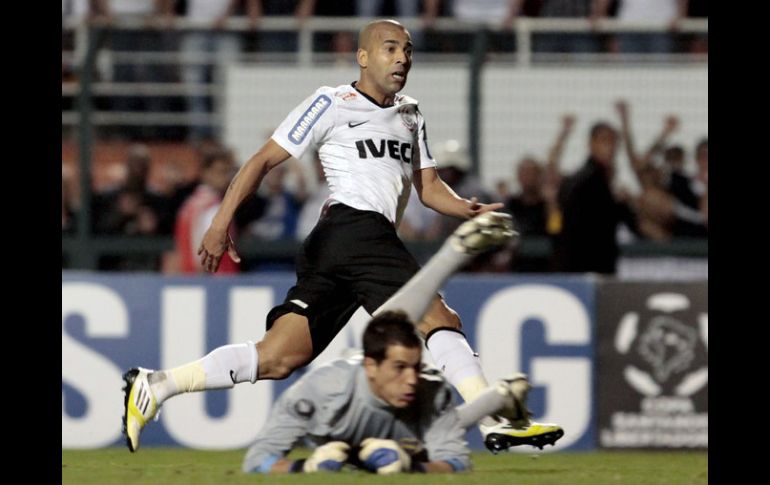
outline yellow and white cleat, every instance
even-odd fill
[[[514,446],[529,445],[542,449],[547,444],[555,445],[556,441],[564,435],[564,431],[558,424],[546,423],[529,422],[528,425],[519,427],[508,423],[502,423],[489,427],[485,426],[481,426],[484,437],[484,443],[488,450],[495,454],[501,451],[504,451]]]
[[[124,403],[123,432],[126,436],[126,442],[130,452],[135,452],[139,446],[139,438],[142,430],[149,420],[158,418],[158,404],[148,381],[148,377],[152,370],[141,368],[131,368],[122,376],[125,383],[123,389],[125,396]]]
[[[527,407],[528,394],[531,388],[526,375],[522,373],[515,373],[497,382],[498,393],[510,395],[510,403],[500,411],[498,419],[500,423],[490,426],[480,425],[484,438],[485,446],[494,454],[514,446],[525,445],[531,445],[542,449],[547,444],[554,445],[556,441],[562,437],[564,433],[563,429],[558,425],[549,423],[538,423],[530,421],[532,414]]]

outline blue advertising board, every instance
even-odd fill
[[[288,273],[242,275],[230,277],[166,277],[157,275],[103,274],[62,272],[62,448],[95,448],[122,444],[121,422],[123,399],[121,374],[130,367],[167,368],[194,361],[220,345],[260,340],[264,333],[265,316],[274,305],[281,302],[296,278]],[[487,378],[491,381],[516,371],[527,372],[533,385],[529,403],[536,420],[562,424],[566,434],[554,449],[586,450],[595,448],[594,383],[594,281],[587,277],[458,275],[442,290],[448,303],[460,315],[469,344],[478,352]],[[164,403],[159,421],[149,424],[142,437],[142,446],[181,446],[204,449],[234,449],[248,446],[259,431],[275,399],[304,372],[299,371],[285,381],[260,381],[253,385],[243,384],[227,391],[212,391],[181,396]],[[355,314],[347,326],[309,368],[342,355],[348,349],[360,348],[360,337],[369,316],[362,312]],[[479,432],[474,429],[467,435],[472,448],[482,448]]]

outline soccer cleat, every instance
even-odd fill
[[[563,436],[564,432],[560,426],[555,424],[530,422],[528,426],[522,427],[516,427],[509,423],[503,423],[489,427],[482,426],[484,437],[484,445],[494,454],[506,450],[514,446],[525,445],[530,445],[541,449],[548,444],[555,445],[555,442]]]
[[[139,368],[131,368],[122,376],[125,383],[123,389],[125,396],[124,403],[123,432],[126,436],[126,442],[130,452],[135,452],[139,446],[139,438],[142,430],[149,420],[158,417],[158,404],[148,381],[148,377],[152,370]]]
[[[532,414],[527,407],[526,403],[529,391],[531,387],[525,374],[521,373],[516,373],[497,382],[497,389],[501,394],[505,394],[511,397],[510,403],[500,411],[501,423],[491,426],[481,425],[485,446],[492,452],[496,454],[513,446],[530,445],[543,449],[546,444],[554,445],[556,441],[562,437],[564,433],[561,427],[555,424],[536,423],[531,421]]]
[[[450,237],[450,243],[456,251],[472,255],[476,255],[505,244],[513,238],[519,235],[513,228],[511,215],[495,212],[487,212],[465,222],[460,225]]]

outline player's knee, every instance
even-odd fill
[[[421,322],[417,326],[418,330],[424,335],[426,335],[436,328],[452,328],[458,330],[462,330],[462,323],[458,315],[454,310],[447,306],[443,299],[437,297],[434,301],[429,310]]]
[[[312,357],[311,353],[301,352],[293,352],[289,353],[281,352],[273,352],[268,349],[260,349],[259,356],[259,379],[275,379],[277,380],[284,379],[291,375],[295,369],[305,365],[310,361]]]
[[[268,379],[274,379],[279,380],[284,379],[290,376],[295,369],[295,367],[288,365],[284,363],[276,363],[269,368],[269,374],[263,378]],[[259,376],[262,377],[262,375]]]

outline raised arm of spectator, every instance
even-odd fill
[[[656,155],[664,150],[667,141],[671,134],[677,130],[679,125],[679,119],[673,115],[668,115],[664,120],[663,126],[661,131],[648,149],[644,156],[644,160],[645,166],[649,166]]]
[[[553,183],[559,186],[561,179],[560,161],[565,146],[574,127],[575,120],[575,116],[571,114],[565,114],[562,118],[561,123],[561,127],[554,142],[549,151],[547,160],[546,171],[546,183]]]
[[[633,137],[631,130],[630,123],[629,106],[626,100],[620,100],[616,102],[615,106],[620,118],[621,124],[621,136],[622,134],[625,149],[632,168],[641,184],[643,180],[643,173],[649,160],[639,156],[635,149]]]
[[[562,214],[558,202],[558,193],[562,180],[562,176],[560,166],[560,162],[563,151],[567,141],[573,129],[575,121],[575,116],[571,114],[567,114],[562,117],[561,127],[554,142],[549,151],[547,160],[545,176],[542,188],[542,193],[546,206],[546,230],[548,234],[557,234],[561,232],[562,224]]]

